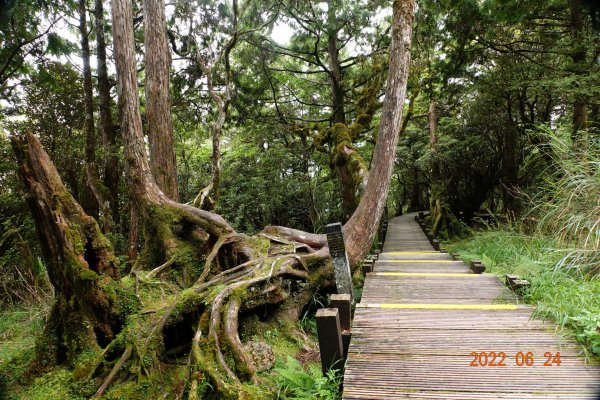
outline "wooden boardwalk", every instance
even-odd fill
[[[517,298],[492,274],[473,274],[464,263],[452,260],[447,254],[434,251],[412,215],[390,219],[383,252],[374,266],[374,272],[367,275],[361,301],[356,308],[352,329],[352,337],[345,367],[343,399],[543,399],[597,399],[600,392],[600,368],[585,364],[579,356],[579,349],[575,343],[558,339],[553,324],[531,319],[532,307],[517,304]],[[470,366],[475,357],[479,364],[479,356],[471,353],[487,352],[487,366]],[[547,352],[554,356],[560,351],[560,366],[550,360],[551,366],[545,366]],[[528,366],[527,353],[531,353],[534,365]],[[496,366],[502,358],[500,351],[506,355],[502,366]],[[486,363],[486,357],[481,355],[481,363]]]

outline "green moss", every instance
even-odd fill
[[[102,352],[99,348],[95,350],[90,350],[82,352],[77,358],[73,370],[73,377],[79,380],[84,379],[88,379],[94,371],[98,363],[102,357]]]
[[[17,400],[63,400],[67,399],[72,400],[83,400],[91,397],[95,391],[95,386],[94,382],[85,380],[79,381],[75,379],[73,375],[69,370],[62,368],[57,368],[36,378],[26,387],[16,387],[8,393],[8,398]]]
[[[108,400],[142,400],[154,398],[149,395],[151,386],[148,381],[145,379],[140,382],[136,382],[134,381],[125,383],[120,385],[116,385],[109,390],[104,397]]]
[[[118,286],[120,285],[115,285],[116,302],[115,302],[118,312],[121,316],[130,315],[138,311],[139,311],[141,305],[135,294],[134,290],[129,289]]]
[[[22,399],[37,400],[44,400],[85,399],[81,396],[74,396],[70,389],[70,385],[72,378],[72,376],[70,372],[64,369],[57,369],[49,373],[43,375],[35,380],[32,385],[22,392],[22,396],[17,397]]]
[[[95,281],[99,279],[99,278],[98,274],[90,269],[84,268],[86,269],[81,269],[79,273],[80,279],[84,281]]]

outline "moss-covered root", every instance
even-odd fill
[[[112,352],[114,360],[115,349],[119,348],[122,353],[116,362],[102,361],[97,365],[96,374],[104,368],[105,378],[95,398],[101,397],[111,384],[122,379],[160,374],[160,368],[146,367],[160,364],[165,352],[165,335],[185,319],[196,328],[192,339],[184,385],[180,393],[184,393],[186,387],[189,399],[201,398],[209,386],[224,399],[236,399],[255,398],[255,394],[249,395],[247,382],[258,383],[256,369],[239,336],[239,314],[266,305],[278,304],[282,310],[288,298],[294,302],[303,297],[302,291],[314,291],[313,275],[323,279],[324,251],[303,254],[283,254],[267,257],[263,256],[218,274],[206,282],[199,281],[189,288],[173,296],[158,310],[146,311],[130,316],[126,328],[111,345],[112,349],[104,352],[105,356]]]
[[[190,387],[189,399],[196,398],[200,378],[206,376],[223,398],[239,399],[243,397],[242,381],[248,380],[257,383],[256,367],[244,349],[238,333],[238,317],[240,310],[254,308],[266,304],[283,303],[290,296],[283,287],[290,278],[296,280],[309,280],[309,272],[295,268],[304,266],[301,257],[285,255],[269,258],[254,267],[251,273],[230,283],[216,294],[211,304],[209,321],[206,336],[202,334],[204,328],[200,323],[193,340],[191,357],[193,370],[191,374],[193,378]]]

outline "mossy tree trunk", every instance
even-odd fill
[[[443,197],[444,185],[442,178],[440,165],[439,152],[438,121],[438,114],[435,100],[431,99],[429,104],[428,121],[430,137],[430,144],[432,161],[431,162],[431,185],[430,212],[432,228],[432,232],[437,235],[441,227],[444,226],[446,217],[446,210]]]
[[[104,164],[104,177],[103,182],[108,191],[112,220],[116,225],[120,221],[119,198],[119,185],[120,177],[117,138],[118,129],[113,120],[111,108],[111,84],[109,80],[107,65],[104,7],[103,0],[95,0],[95,8],[94,10],[95,18],[97,65],[98,95],[99,103],[100,125],[102,133],[102,138],[105,155]]]
[[[358,135],[359,131],[366,127],[355,127],[351,130],[346,121],[345,100],[345,91],[343,83],[343,72],[339,56],[338,35],[341,25],[336,16],[337,5],[335,0],[328,0],[327,23],[327,50],[329,61],[327,72],[330,79],[332,107],[332,126],[331,130],[333,153],[332,159],[334,170],[340,186],[341,198],[341,205],[344,222],[350,219],[358,204],[357,196],[366,171],[365,163],[362,157],[353,145],[353,141]]]
[[[100,211],[99,214],[103,231],[110,232],[113,228],[113,222],[110,208],[109,195],[108,189],[104,185],[100,177],[98,167],[96,161],[96,135],[94,119],[93,87],[90,61],[89,30],[87,22],[87,0],[79,0],[78,6],[80,22],[79,29],[81,40],[83,71],[84,111],[85,116],[84,123],[84,128],[86,137],[85,156],[85,165],[87,184],[93,194]]]
[[[103,236],[95,219],[87,215],[62,183],[57,171],[36,137],[31,134],[27,134],[22,137],[13,137],[12,142],[18,165],[18,175],[28,194],[27,201],[33,216],[48,274],[55,291],[56,299],[46,326],[43,339],[38,345],[35,369],[43,369],[59,363],[72,364],[82,351],[97,348],[111,341],[120,330],[122,322],[113,285],[119,278],[117,260],[112,251],[109,241]]]

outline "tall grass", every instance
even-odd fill
[[[536,316],[554,321],[563,329],[561,333],[575,337],[584,347],[584,353],[589,358],[600,359],[600,333],[596,328],[600,320],[600,278],[575,273],[572,269],[556,268],[564,257],[557,249],[560,245],[557,238],[549,236],[530,236],[515,231],[501,230],[479,232],[468,238],[449,244],[448,249],[454,253],[458,253],[463,260],[482,259],[488,271],[501,276],[507,273],[517,274],[531,282],[530,288],[523,293],[523,302],[536,305]]]
[[[545,155],[550,155],[552,161],[548,167],[542,170],[538,178],[541,184],[537,190],[537,194],[531,198],[533,206],[526,217],[535,221],[538,232],[556,238],[560,245],[561,258],[556,264],[556,268],[568,268],[593,275],[600,274],[600,140],[590,137],[587,149],[575,151],[568,135],[564,130],[551,131],[547,128],[541,128],[543,137],[547,140]]]
[[[459,253],[464,260],[482,259],[490,271],[502,276],[507,273],[518,274],[531,282],[531,286],[523,295],[523,301],[536,305],[536,315],[556,321],[566,334],[570,334],[583,344],[586,355],[597,359],[600,354],[600,332],[597,327],[600,320],[600,140],[591,138],[585,151],[575,151],[567,129],[552,130],[542,127],[535,133],[538,144],[541,137],[544,142],[523,167],[529,171],[537,171],[537,175],[531,177],[528,191],[536,193],[531,196],[524,195],[524,206],[528,210],[523,217],[522,223],[483,232],[449,245],[449,250]]]

